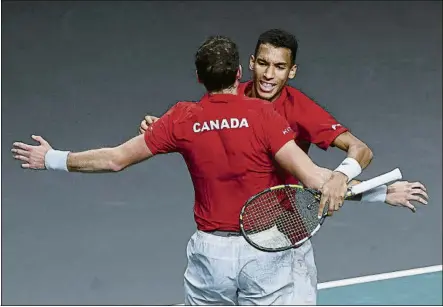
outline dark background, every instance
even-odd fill
[[[247,78],[247,60],[260,33],[270,28],[281,27],[296,34],[300,44],[298,77],[291,83],[318,101],[373,149],[376,157],[361,177],[366,179],[400,166],[406,180],[420,180],[427,185],[431,203],[414,214],[405,209],[376,204],[347,202],[344,208],[327,222],[314,241],[320,282],[377,273],[441,264],[442,108],[442,26],[440,1],[372,2],[331,1],[291,2],[171,2],[4,2],[2,9],[2,304],[170,304],[183,302],[182,278],[186,263],[185,246],[195,227],[192,214],[193,189],[184,163],[179,155],[160,156],[118,174],[91,175],[25,171],[11,158],[10,149],[13,141],[31,142],[30,134],[41,134],[56,148],[76,151],[119,144],[137,134],[138,125],[145,113],[159,115],[178,100],[199,99],[204,89],[196,82],[193,64],[194,51],[209,34],[229,35],[238,43]],[[334,168],[345,155],[335,148],[325,152],[314,147],[311,157],[321,165]]]

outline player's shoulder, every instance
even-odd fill
[[[285,90],[287,91],[287,97],[285,103],[291,104],[294,108],[299,109],[299,112],[310,110],[317,110],[318,112],[325,111],[325,108],[318,103],[313,97],[302,90],[286,84]]]
[[[169,109],[172,110],[175,112],[186,112],[191,111],[197,109],[201,108],[200,107],[199,103],[194,101],[178,101]]]
[[[194,101],[180,101],[176,103],[177,108],[181,110],[191,110],[200,108],[200,106],[198,102]]]
[[[292,104],[293,108],[298,115],[298,118],[307,117],[313,117],[314,115],[318,118],[324,118],[332,115],[325,105],[318,103],[312,96],[308,94],[304,91],[298,88],[287,85],[286,88],[289,94],[287,101]]]
[[[201,107],[199,103],[194,101],[178,101],[170,107],[166,113],[164,115],[170,116],[175,122],[183,120],[196,113],[197,110],[201,109]]]
[[[296,103],[315,103],[314,99],[311,97],[306,93],[300,89],[292,86],[290,85],[286,85],[285,88],[288,94],[289,100],[293,101]]]

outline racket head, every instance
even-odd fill
[[[312,237],[320,228],[327,214],[327,205],[321,217],[318,216],[319,205],[321,195],[319,191],[306,188],[300,185],[287,184],[272,187],[264,190],[250,198],[241,209],[240,216],[240,231],[247,242],[256,248],[262,251],[273,252],[283,251],[300,246]]]

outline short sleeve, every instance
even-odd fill
[[[296,118],[296,121],[298,137],[316,145],[325,151],[329,147],[336,137],[349,130],[343,126],[330,114],[306,95],[298,91],[296,94],[296,105],[293,110],[293,114],[289,114],[288,118]]]
[[[174,127],[174,120],[179,117],[180,109],[177,103],[169,110],[157,121],[150,126],[145,132],[144,137],[146,144],[152,153],[153,154],[163,154],[177,151],[177,144],[173,129]]]
[[[264,109],[264,114],[263,129],[265,144],[274,156],[288,141],[294,140],[295,136],[295,132],[291,128],[285,118],[284,118],[271,107]]]

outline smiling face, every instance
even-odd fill
[[[260,45],[255,56],[251,54],[249,65],[250,70],[253,72],[253,92],[254,96],[266,100],[273,101],[277,98],[288,81],[290,79],[294,78],[296,73],[297,67],[292,60],[291,50],[283,47],[276,47],[270,44],[266,43]]]

